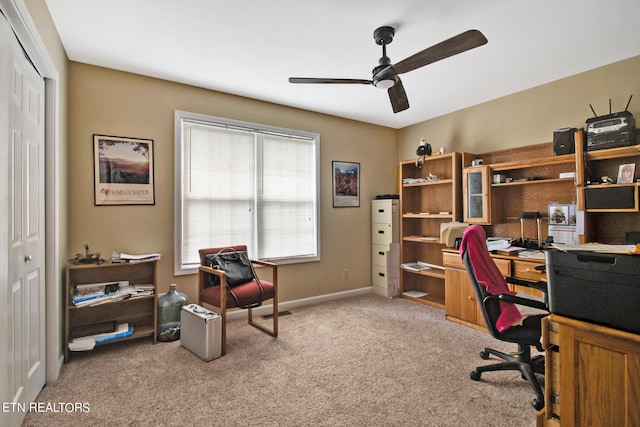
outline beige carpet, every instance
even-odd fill
[[[280,317],[280,337],[272,338],[238,320],[228,323],[228,355],[206,363],[179,345],[179,341],[153,345],[150,339],[136,340],[103,347],[92,353],[74,353],[56,382],[45,387],[37,400],[46,404],[84,404],[84,411],[32,412],[27,415],[23,426],[171,426],[184,425],[231,426],[534,426],[536,414],[530,403],[534,393],[517,372],[486,373],[480,383],[469,380],[469,372],[477,365],[489,363],[477,355],[486,345],[513,352],[515,346],[499,344],[487,334],[445,320],[443,312],[401,299],[390,300],[373,294],[291,309],[292,315]]]

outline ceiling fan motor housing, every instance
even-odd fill
[[[395,28],[388,26],[380,27],[374,31],[374,38],[375,42],[379,45],[383,45],[390,44],[393,40],[395,32]]]

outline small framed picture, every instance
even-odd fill
[[[549,225],[569,225],[571,221],[570,205],[564,204],[549,204]],[[575,216],[572,221],[575,225]]]
[[[633,183],[635,175],[635,163],[631,164],[623,164],[619,166],[618,172],[617,183],[622,184]]]
[[[153,140],[147,139],[130,138],[100,135],[94,135],[94,173],[95,205],[155,205],[154,186]]]
[[[333,193],[333,207],[360,207],[360,163],[351,162],[332,161]]]

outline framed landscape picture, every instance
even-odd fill
[[[333,207],[360,207],[360,163],[333,161],[332,164],[333,190]]]
[[[153,140],[99,135],[94,135],[94,175],[95,205],[155,205],[154,183]]]

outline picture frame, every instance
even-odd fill
[[[153,140],[136,138],[112,136],[93,134],[94,162],[94,201],[96,206],[113,205],[155,205],[154,177],[154,157]]]
[[[617,182],[619,184],[626,184],[634,182],[635,174],[635,162],[630,164],[623,164],[619,165],[618,171]]]
[[[571,213],[571,205],[567,204],[549,204],[548,207],[549,226],[558,226],[575,225],[576,222],[575,217],[575,213]]]
[[[354,162],[332,161],[332,177],[333,199],[333,207],[360,207],[360,163]]]

